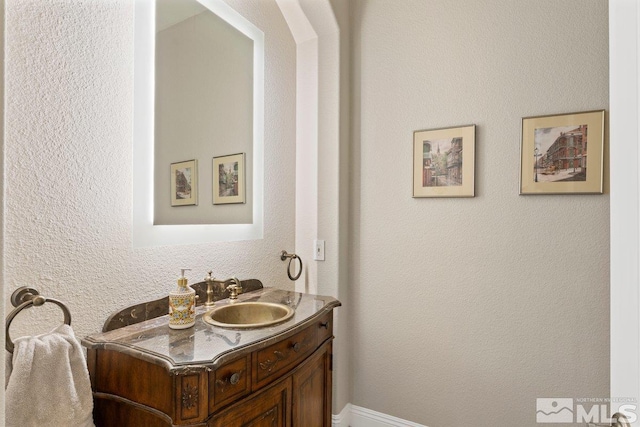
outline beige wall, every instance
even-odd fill
[[[499,0],[456,2],[445,0],[359,0],[353,10],[353,97],[352,270],[351,279],[353,404],[433,427],[490,425],[515,422],[519,426],[535,426],[536,397],[606,397],[609,392],[609,195],[518,196],[520,117],[608,108],[608,73],[607,2],[598,0]],[[471,123],[477,124],[475,199],[411,199],[412,131]]]
[[[5,187],[4,290],[6,297],[18,286],[33,286],[48,296],[63,300],[71,309],[74,331],[81,337],[100,330],[108,314],[131,303],[162,297],[175,287],[180,266],[192,268],[188,276],[191,282],[202,280],[210,268],[218,277],[260,278],[266,286],[294,288],[286,276],[286,266],[278,258],[279,250],[294,248],[294,230],[295,100],[295,43],[275,1],[248,2],[241,0],[228,1],[265,33],[265,164],[264,233],[263,240],[160,247],[132,248],[132,220],[133,27],[133,2],[129,0],[44,2],[27,0],[8,2],[6,16],[6,96]],[[61,320],[58,308],[44,306],[18,316],[12,326],[12,336],[29,335],[50,330],[50,324]]]

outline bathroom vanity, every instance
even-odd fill
[[[240,294],[238,302],[263,302],[283,304],[295,310],[294,315],[285,322],[261,328],[233,329],[214,326],[204,321],[203,317],[210,309],[198,305],[195,327],[176,331],[169,328],[167,315],[87,337],[82,342],[88,350],[88,363],[94,398],[94,419],[96,426],[242,426],[291,426],[310,427],[331,425],[331,390],[333,323],[333,309],[341,304],[334,298],[266,288]],[[229,299],[215,302],[216,307],[232,304]]]

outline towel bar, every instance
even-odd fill
[[[11,302],[14,307],[17,307],[7,316],[6,323],[6,350],[13,354],[14,349],[14,345],[10,337],[9,332],[10,324],[20,311],[31,306],[40,306],[47,302],[53,303],[59,306],[62,310],[64,314],[64,323],[70,326],[71,320],[71,315],[69,310],[65,304],[57,300],[50,298],[46,298],[40,295],[38,291],[32,288],[24,287],[20,287],[14,291],[11,297]]]
[[[290,280],[295,281],[299,278],[302,273],[303,269],[303,265],[302,260],[297,254],[293,253],[287,253],[284,249],[280,255],[280,260],[285,261],[288,257],[289,261],[287,272],[287,274]],[[299,271],[296,276],[292,274],[292,263],[296,258],[299,262],[299,267],[300,267]]]

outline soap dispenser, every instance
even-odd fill
[[[176,290],[169,293],[169,327],[173,329],[185,329],[191,327],[195,324],[195,291],[191,288],[187,286],[187,280],[184,273],[191,269],[181,269],[181,276],[177,282],[178,286]]]

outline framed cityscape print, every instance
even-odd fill
[[[171,206],[178,206],[197,205],[198,201],[198,183],[197,160],[190,160],[171,164],[171,182],[170,186],[171,196]]]
[[[245,153],[222,156],[213,158],[213,205],[223,204],[245,203]]]
[[[522,118],[520,194],[601,194],[603,190],[604,125],[605,115],[603,110]]]
[[[416,131],[414,132],[413,161],[413,197],[474,197],[475,151],[475,124],[466,126]]]

